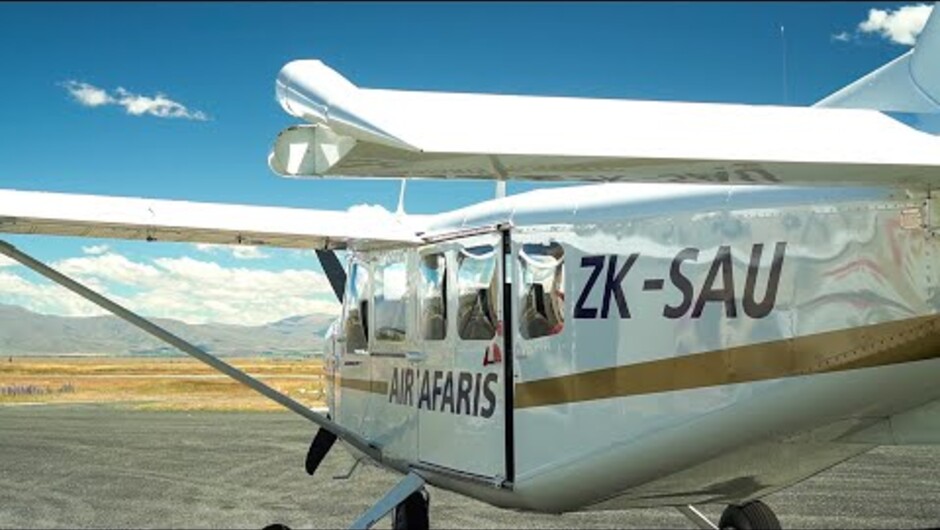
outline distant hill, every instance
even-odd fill
[[[38,314],[17,306],[0,304],[0,356],[25,356],[79,354],[162,356],[186,355],[113,316],[89,317],[64,317]],[[155,322],[177,335],[216,355],[223,356],[288,355],[318,355],[322,353],[324,332],[335,317],[331,315],[316,314],[296,316],[261,326],[246,326],[219,324],[192,325],[169,319],[154,319]]]

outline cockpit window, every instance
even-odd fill
[[[521,303],[520,333],[526,340],[553,335],[561,332],[564,326],[564,251],[561,245],[555,242],[548,244],[526,244],[519,250],[519,261],[524,297]]]
[[[495,336],[498,295],[496,281],[496,251],[491,244],[462,249],[458,254],[458,334],[461,339],[470,340],[489,340]]]
[[[419,294],[422,318],[422,335],[425,340],[442,340],[446,338],[447,324],[447,309],[446,300],[447,296],[446,263],[445,255],[441,253],[422,255],[419,268],[421,284]]]
[[[404,341],[406,336],[407,292],[407,285],[406,266],[404,261],[392,261],[376,267],[376,273],[373,288],[375,308],[375,339],[383,341]]]
[[[347,291],[343,299],[347,307],[343,330],[346,342],[346,351],[350,353],[366,351],[368,344],[368,290],[369,272],[366,265],[355,260],[350,268],[349,280],[347,282]]]

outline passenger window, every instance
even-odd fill
[[[496,253],[492,244],[463,249],[459,252],[457,268],[458,276],[458,334],[461,339],[472,340],[488,340],[495,337],[497,292],[496,277]]]
[[[353,262],[347,284],[347,291],[344,297],[344,301],[347,306],[344,324],[344,334],[346,342],[346,351],[350,353],[367,350],[368,342],[368,284],[369,276],[368,269],[363,263]]]
[[[393,261],[377,267],[373,289],[375,308],[375,339],[383,341],[404,341],[406,332],[407,285],[406,268],[404,261]]]
[[[564,251],[560,244],[554,242],[549,244],[525,244],[519,252],[519,262],[524,295],[521,306],[520,333],[526,340],[553,335],[560,333],[564,325]]]
[[[446,338],[447,322],[447,307],[446,303],[447,295],[446,262],[444,254],[437,253],[421,256],[420,271],[421,284],[419,293],[422,316],[422,335],[425,340],[442,340]]]

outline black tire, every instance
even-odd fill
[[[780,522],[772,510],[765,504],[761,501],[755,500],[742,505],[729,505],[723,512],[718,525],[720,529],[745,530],[781,530]]]
[[[423,489],[412,494],[394,509],[392,530],[429,530],[429,503],[430,501],[428,493]]]
[[[269,525],[268,525],[261,530],[291,530],[290,527],[281,523],[274,523]]]

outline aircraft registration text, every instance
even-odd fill
[[[676,305],[664,304],[661,315],[672,320],[689,314],[691,318],[699,318],[708,302],[723,303],[726,318],[735,318],[740,316],[734,284],[734,262],[730,245],[721,245],[712,257],[707,276],[698,288],[681,269],[685,262],[698,262],[703,253],[699,248],[688,247],[679,251],[672,260],[668,273],[669,281],[683,296]],[[581,257],[580,268],[589,270],[574,307],[574,319],[609,319],[613,306],[620,319],[631,319],[630,308],[624,288],[624,281],[640,256],[640,252],[627,255],[589,255]],[[758,319],[767,316],[774,308],[786,250],[787,242],[776,242],[761,300],[757,300],[757,287],[761,274],[761,264],[765,245],[761,243],[752,245],[741,304],[744,314],[751,318]],[[642,281],[642,291],[659,291],[665,289],[665,278],[649,278]],[[599,287],[602,293],[599,306],[588,305],[592,292]]]

